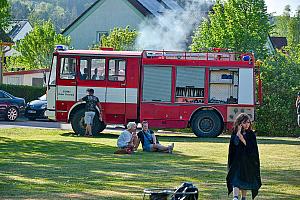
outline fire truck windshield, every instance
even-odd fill
[[[57,60],[57,56],[53,56],[52,64],[50,74],[49,81],[49,85],[55,85],[56,83],[56,72]]]

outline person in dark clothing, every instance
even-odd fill
[[[98,76],[98,70],[96,67],[94,70],[94,73],[92,77],[92,80],[98,80],[99,79]]]
[[[252,130],[251,120],[248,114],[242,113],[238,115],[234,123],[233,133],[231,137],[229,146],[228,163],[228,173],[226,179],[228,192],[228,196],[233,190],[233,200],[238,200],[239,192],[241,189],[242,196],[242,200],[246,199],[247,190],[252,190],[252,200],[257,196],[259,188],[261,187],[260,164],[258,148],[255,134]]]
[[[88,68],[84,68],[84,72],[80,77],[81,80],[87,80],[88,78]]]
[[[138,132],[138,146],[141,141],[142,145],[143,151],[154,152],[158,152],[171,153],[173,152],[174,144],[174,143],[168,146],[164,146],[158,143],[158,141],[153,131],[149,129],[147,121],[143,121],[142,124],[142,130]]]
[[[99,111],[100,111],[99,115],[100,121],[102,121],[102,117],[101,108],[99,103],[99,99],[95,96],[94,95],[94,90],[92,89],[87,89],[87,95],[78,101],[84,101],[86,102],[85,109],[85,115],[84,120],[86,125],[86,129],[85,136],[92,136],[92,126],[94,117],[97,110],[97,106],[99,107]]]
[[[300,126],[300,93],[299,91],[297,97],[296,101],[297,115],[297,121],[299,128]]]

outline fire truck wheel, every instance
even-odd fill
[[[95,115],[93,123],[92,130],[93,135],[96,135],[103,131],[106,127],[106,124],[104,122],[99,120],[99,116],[97,115]]]
[[[204,110],[203,111],[199,111],[194,115],[192,120],[191,122],[191,126],[194,133],[197,137],[216,137],[222,133],[223,129],[223,123],[222,121],[216,112],[212,111]]]
[[[83,136],[85,133],[85,128],[86,126],[84,122],[85,111],[84,109],[80,109],[74,114],[72,119],[71,122],[72,128],[76,134],[81,135]],[[105,126],[104,122],[100,121],[98,116],[96,115],[94,118],[93,124],[92,127],[92,131],[93,135],[96,135],[101,132],[106,128],[106,124]]]

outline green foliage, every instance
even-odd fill
[[[288,6],[286,6],[284,11],[282,15],[280,16],[275,17],[275,24],[274,31],[272,35],[275,36],[286,37],[288,41],[288,45],[296,45],[300,43],[300,6],[296,11],[296,12],[294,16],[291,16],[291,12],[289,4]]]
[[[97,0],[37,0],[8,0],[11,4],[11,9],[12,17],[16,19],[29,19],[31,24],[39,23],[41,21],[46,21],[50,19],[54,24],[56,32],[60,32],[65,28],[83,12],[93,3]]]
[[[16,65],[26,67],[26,69],[35,69],[46,68],[50,66],[51,62],[52,54],[54,50],[56,44],[60,44],[69,45],[70,43],[70,37],[66,37],[61,34],[56,34],[54,29],[54,25],[49,21],[48,22],[44,22],[40,25],[36,24],[33,29],[29,34],[25,36],[25,38],[17,42],[15,49],[21,53],[21,56],[15,57],[11,57],[7,64],[11,67]]]
[[[71,23],[71,13],[63,8],[59,6],[56,6],[53,4],[45,2],[40,2],[42,3],[37,4],[35,8],[35,12],[31,13],[29,17],[29,20],[34,23],[38,23],[41,21],[47,20],[49,19],[55,24],[56,30],[57,32],[61,32],[66,25]]]
[[[267,133],[278,136],[283,135],[285,136],[300,135],[297,125],[295,104],[297,92],[300,91],[300,44],[295,47],[291,47],[287,48],[288,54],[278,52],[273,56],[268,57],[263,63],[262,68],[263,94],[263,105],[257,110],[257,121],[256,128],[261,133]]]
[[[0,29],[4,30],[8,25],[8,21],[10,18],[10,6],[7,0],[1,0],[0,3]]]
[[[18,85],[14,85],[0,84],[0,89],[5,91],[17,97],[24,98],[26,101],[27,102],[34,100],[43,95],[46,93],[46,88],[44,87],[37,87]]]
[[[160,142],[165,145],[175,142],[175,151],[171,154],[142,152],[141,144],[138,151],[131,155],[116,155],[112,153],[117,149],[116,142],[121,130],[109,130],[95,138],[76,137],[72,135],[70,130],[58,130],[41,128],[37,129],[29,128],[4,128],[0,127],[0,161],[1,186],[0,193],[1,199],[77,199],[122,200],[143,200],[143,188],[174,188],[189,180],[199,189],[199,200],[228,200],[233,198],[228,197],[224,180],[226,175],[229,137],[207,138],[200,138],[187,134],[160,134]],[[300,161],[300,140],[296,138],[265,138],[257,137],[260,150],[261,175],[264,185],[257,199],[266,200],[294,200],[299,199],[299,185],[300,175],[299,171]],[[251,200],[251,191],[247,195]],[[148,194],[144,199],[150,199]]]
[[[197,30],[194,32],[193,41],[190,47],[192,51],[198,51],[202,48],[214,47],[229,48],[235,51],[247,52],[254,51],[259,56],[264,55],[266,51],[265,46],[267,40],[268,34],[271,30],[271,26],[268,20],[268,16],[264,0],[259,0],[255,1],[251,0],[228,0],[223,4],[219,1],[217,1],[213,8],[213,12],[209,13],[208,19],[204,20],[199,26]]]
[[[134,30],[130,30],[129,26],[125,27],[127,28],[114,28],[110,33],[108,36],[102,35],[101,38],[101,42],[100,46],[103,47],[111,47],[118,51],[125,50],[133,50],[134,48],[135,39],[137,38],[138,33]]]

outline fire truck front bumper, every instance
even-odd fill
[[[56,120],[55,114],[55,110],[46,110],[45,112],[45,116],[49,117],[48,118],[48,119],[55,120]]]

